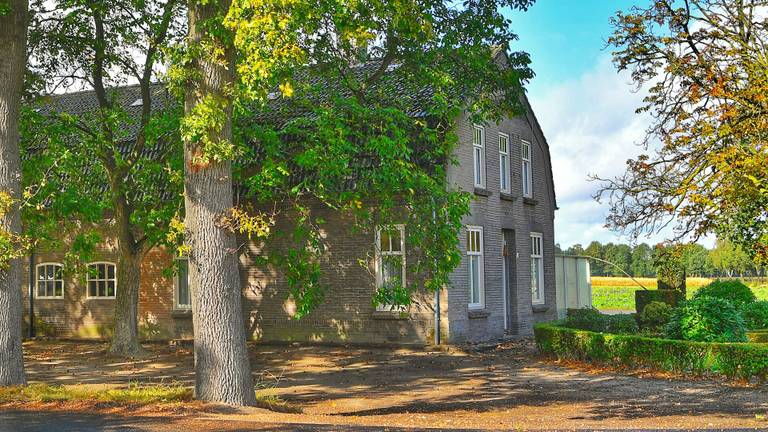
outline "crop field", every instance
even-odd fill
[[[592,283],[592,302],[594,307],[601,310],[634,310],[634,292],[642,288],[630,278],[622,277],[596,277],[591,277]],[[763,278],[745,279],[745,283],[750,286],[759,300],[768,300],[768,279]],[[714,280],[706,278],[688,278],[686,282],[687,294],[689,299],[699,288]],[[657,289],[656,278],[634,278],[647,289]]]

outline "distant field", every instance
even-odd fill
[[[634,292],[641,288],[629,278],[611,277],[592,277],[592,301],[595,308],[603,310],[634,310]],[[768,300],[768,280],[764,279],[744,280],[752,289],[759,300]],[[712,279],[702,278],[688,278],[686,282],[687,292],[689,298],[701,287],[709,283]],[[634,278],[648,289],[657,289],[655,278]]]

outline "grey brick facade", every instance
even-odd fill
[[[483,228],[484,300],[481,308],[469,309],[469,263],[466,255],[441,294],[441,333],[445,342],[488,341],[506,334],[530,335],[534,322],[556,318],[554,242],[554,213],[556,206],[549,151],[546,141],[530,107],[527,114],[493,124],[484,124],[485,188],[476,190],[473,179],[473,125],[465,115],[457,120],[456,129],[459,139],[455,154],[456,163],[447,168],[449,187],[472,193],[471,212],[465,219],[465,225]],[[325,237],[328,249],[322,263],[323,281],[329,288],[325,302],[300,321],[293,318],[294,306],[288,298],[288,285],[279,271],[256,265],[252,258],[261,252],[259,243],[244,241],[246,252],[241,257],[245,321],[252,339],[266,341],[307,341],[397,344],[429,344],[434,338],[434,293],[420,293],[408,315],[376,311],[371,299],[375,286],[373,247],[375,236],[374,232],[352,231],[352,222],[318,205],[316,210],[326,220]],[[162,339],[190,336],[191,315],[174,308],[172,278],[162,271],[170,261],[171,255],[159,249],[150,253],[143,265],[140,321],[146,337]],[[68,276],[63,299],[37,301],[37,318],[53,325],[58,336],[105,337],[112,320],[113,299],[87,299],[83,282]],[[531,231],[542,234],[544,303],[533,306],[531,288]],[[522,198],[521,139],[531,142],[533,190],[531,198]],[[509,135],[510,194],[500,193],[499,132]],[[53,251],[36,251],[34,263],[61,262],[62,254]],[[104,247],[104,260],[115,261],[113,244]],[[293,220],[289,213],[282,213],[279,224],[290,226]],[[460,238],[462,252],[466,247],[466,228]],[[505,252],[504,239],[509,242]]]

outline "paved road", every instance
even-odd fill
[[[292,431],[315,432],[357,432],[380,431],[403,432],[433,432],[439,429],[390,428],[385,427],[297,424],[288,424],[233,422],[188,419],[179,422],[167,418],[129,417],[92,414],[53,412],[42,413],[21,411],[0,412],[0,432],[103,432],[129,432],[137,431],[141,432],[202,431],[228,431],[232,432],[259,431],[274,431],[287,432]],[[745,431],[754,431],[755,429],[740,429],[727,429],[728,432]],[[707,431],[722,431],[726,429],[707,429]],[[666,429],[672,431],[682,431],[685,429]],[[663,429],[656,429],[652,432],[659,432]],[[642,429],[632,429],[637,432]]]

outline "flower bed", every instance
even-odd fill
[[[760,343],[711,343],[664,339],[632,335],[624,335],[594,332],[563,327],[553,323],[542,323],[534,326],[534,333],[539,352],[562,359],[585,361],[621,366],[639,367],[692,375],[720,375],[732,378],[763,382],[768,378],[768,344]]]

